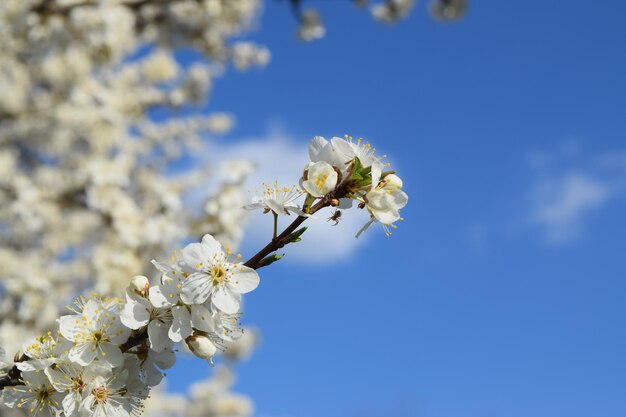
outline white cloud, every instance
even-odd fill
[[[549,243],[563,243],[574,239],[579,234],[584,217],[589,213],[603,207],[612,195],[612,191],[609,185],[579,172],[572,172],[555,179],[543,179],[537,182],[531,192],[534,202],[530,220],[544,228],[545,238]]]
[[[616,198],[626,193],[626,159],[623,152],[609,152],[590,157],[581,153],[581,146],[570,145],[562,147],[554,153],[534,154],[530,162],[536,173],[530,192],[530,208],[529,223],[541,228],[546,242],[552,244],[561,244],[571,242],[580,236],[586,220],[592,213],[600,211]]]
[[[254,196],[254,191],[260,188],[262,182],[270,183],[276,180],[282,185],[290,186],[298,183],[304,167],[308,161],[308,138],[296,139],[281,129],[275,127],[263,136],[247,138],[228,144],[214,143],[210,146],[211,154],[221,161],[229,159],[248,159],[258,164],[258,171],[250,175],[246,187],[252,191],[250,197]],[[368,233],[382,232],[374,227],[358,239],[354,237],[356,233],[367,220],[368,216],[364,211],[354,208],[343,212],[339,225],[334,226],[326,219],[334,212],[330,209],[326,209],[304,223],[309,227],[302,241],[284,248],[285,261],[294,260],[315,263],[336,261],[349,258],[354,252],[367,238]],[[272,232],[272,223],[270,215],[263,215],[257,210],[251,217],[246,230],[244,246],[260,248],[269,242]],[[280,226],[284,227],[296,217],[281,218]]]

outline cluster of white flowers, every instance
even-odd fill
[[[11,349],[18,349],[18,335],[35,335],[52,328],[59,309],[69,297],[91,289],[103,294],[114,294],[127,276],[144,269],[149,261],[198,230],[211,233],[233,249],[242,240],[245,212],[239,209],[246,203],[242,187],[250,163],[235,160],[227,170],[244,173],[235,180],[225,179],[195,208],[186,203],[185,196],[204,186],[217,169],[205,165],[195,173],[172,175],[170,168],[182,157],[202,153],[205,134],[222,134],[232,129],[234,117],[222,111],[199,115],[188,111],[208,100],[213,84],[229,65],[241,70],[264,65],[271,59],[267,48],[240,37],[256,27],[264,0],[121,0],[103,1],[81,0],[1,0],[0,5],[0,213],[0,343]],[[313,8],[300,13],[300,38],[310,40],[322,37],[325,31],[318,13]],[[465,9],[462,0],[437,0],[446,8],[439,8],[446,17]],[[176,56],[177,47],[193,47],[191,62],[182,63]],[[408,10],[407,1],[392,0],[394,10]],[[277,198],[294,198],[278,191]],[[372,205],[373,215],[381,211]],[[174,110],[183,110],[183,119]],[[306,193],[290,188],[290,193]]]
[[[257,289],[260,279],[256,270],[280,259],[275,251],[285,245],[299,241],[306,228],[295,229],[322,208],[331,207],[349,208],[355,200],[370,212],[371,219],[364,229],[376,220],[386,227],[401,218],[399,212],[406,204],[409,197],[401,190],[403,181],[391,171],[384,171],[385,165],[369,145],[346,135],[345,139],[334,137],[330,141],[318,136],[313,138],[309,147],[310,161],[305,167],[300,181],[302,189],[264,185],[264,195],[245,207],[249,209],[261,208],[273,213],[275,228],[279,216],[295,215],[295,220],[278,236],[276,229],[269,244],[244,263],[240,255],[234,255],[208,233],[199,243],[191,243],[173,254],[169,262],[152,262],[161,275],[153,286],[147,277],[139,275],[130,280],[124,299],[104,297],[94,293],[88,298],[79,297],[68,310],[73,313],[59,317],[53,330],[24,344],[12,367],[2,359],[0,365],[1,403],[8,407],[26,410],[32,415],[76,417],[128,417],[140,411],[152,388],[160,384],[166,370],[175,364],[177,343],[183,343],[195,355],[213,365],[213,357],[240,338],[243,342],[234,350],[230,358],[245,357],[255,338],[242,339],[244,333],[239,324],[243,295]],[[207,399],[211,415],[248,415],[252,407],[239,397],[218,389],[219,395],[198,394],[200,403]],[[235,164],[235,180],[248,170]],[[107,176],[106,181],[121,181],[115,171]],[[214,381],[201,385],[206,389],[216,385]],[[191,407],[188,414],[195,415],[199,409]],[[302,206],[295,201],[304,196]]]
[[[319,200],[322,204],[319,208],[330,206],[348,210],[356,200],[360,209],[366,208],[370,214],[370,219],[358,233],[357,238],[374,222],[380,222],[383,226],[386,234],[391,235],[389,228],[395,228],[394,223],[402,219],[399,212],[408,203],[408,195],[402,190],[403,182],[394,171],[383,171],[390,165],[382,162],[383,157],[377,157],[371,145],[359,139],[355,142],[352,137],[347,135],[343,138],[333,137],[329,141],[319,135],[313,138],[309,146],[310,161],[305,168],[301,183],[303,190],[295,187],[278,187],[276,183],[272,186],[264,184],[263,195],[255,198],[253,203],[245,207],[250,210],[261,208],[267,213],[271,212],[281,216],[293,213],[304,217],[312,215],[315,210],[312,204]],[[298,204],[297,199],[306,194],[304,204]]]
[[[153,262],[162,275],[157,285],[150,285],[148,278],[141,276],[133,277],[127,289],[125,300],[103,297],[93,294],[87,299],[79,297],[69,309],[73,313],[58,318],[58,329],[22,345],[22,355],[14,365],[21,373],[17,385],[3,388],[2,403],[8,407],[24,409],[33,415],[56,416],[63,412],[66,417],[88,416],[99,417],[127,417],[140,409],[151,388],[159,384],[163,377],[163,371],[175,364],[175,344],[183,341],[196,356],[211,363],[215,354],[244,334],[239,325],[241,295],[253,290],[259,285],[259,276],[255,270],[242,264],[241,257],[227,253],[211,235],[205,235],[200,243],[191,243],[173,256],[171,263]],[[2,361],[2,368],[6,373],[10,366]]]
[[[245,355],[250,344],[249,332],[239,339],[240,295],[255,288],[259,278],[235,257],[222,251],[210,238],[175,255],[172,264],[156,263],[161,272],[158,284],[146,287],[147,278],[135,277],[123,302],[105,298],[127,284],[127,277],[145,269],[152,258],[160,258],[167,249],[203,230],[234,249],[242,239],[246,216],[243,183],[254,167],[249,161],[229,161],[219,166],[204,165],[193,172],[171,173],[180,158],[197,155],[205,150],[205,136],[227,133],[234,125],[234,116],[224,112],[193,112],[208,101],[213,85],[229,65],[241,71],[266,65],[272,56],[267,48],[240,37],[255,29],[264,0],[0,0],[0,306],[0,342],[10,353],[21,349],[26,359],[16,363],[26,387],[4,388],[4,404],[36,412],[91,415],[126,414],[135,410],[175,359],[173,343],[182,342],[196,355],[209,360],[225,345],[232,345],[226,355]],[[352,189],[340,201],[357,200],[385,225],[397,219],[401,184],[387,173],[374,178],[362,172],[368,161],[339,161],[334,174],[314,160],[299,188],[265,187],[266,195],[254,204],[282,215],[311,216],[311,202],[324,199],[338,188],[346,189],[348,175]],[[321,38],[326,33],[318,13],[314,9],[301,14],[299,37],[306,40]],[[212,406],[218,396],[234,399],[221,387],[204,404],[210,415],[249,415],[249,400],[239,400],[239,408]],[[104,295],[77,302],[73,315],[57,320],[59,311],[69,298],[92,290]],[[204,188],[211,177],[216,191],[196,202],[187,197]],[[10,375],[13,364],[0,356],[0,377]],[[184,64],[176,57],[178,48],[194,49]],[[360,175],[371,179],[371,185],[353,180]],[[139,345],[128,344],[144,333],[146,339]],[[189,409],[182,414],[197,415],[201,412]],[[295,202],[305,195],[304,206]],[[23,347],[20,341],[34,339]]]
[[[0,344],[13,351],[19,349],[19,340],[26,335],[35,336],[53,327],[59,310],[69,298],[90,288],[103,294],[115,294],[125,278],[145,268],[151,259],[162,255],[168,248],[202,229],[235,248],[241,239],[245,213],[241,209],[245,174],[221,182],[214,173],[217,167],[204,165],[197,172],[172,175],[170,168],[182,156],[201,153],[206,147],[205,136],[227,133],[233,125],[233,116],[223,111],[199,115],[188,111],[207,102],[213,83],[229,64],[241,70],[264,65],[271,59],[267,48],[237,38],[254,28],[263,0],[92,1],[88,0],[4,0],[0,2],[0,228]],[[217,191],[190,208],[185,196],[202,192],[212,177]],[[176,48],[192,45],[196,52],[192,62],[184,64],[175,56]],[[234,161],[231,170],[244,173],[237,165],[248,167],[247,161]],[[175,111],[185,110],[183,119]]]

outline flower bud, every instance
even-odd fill
[[[392,189],[398,189],[396,190],[402,189],[403,185],[401,178],[394,174],[389,174],[385,176],[383,180],[385,184],[385,188]]]
[[[208,361],[211,365],[213,364],[212,359],[217,352],[217,348],[213,342],[207,337],[199,334],[195,334],[185,339],[187,345],[195,356]]]
[[[147,277],[139,275],[132,277],[129,287],[131,291],[143,297],[147,296],[149,285],[149,281]]]

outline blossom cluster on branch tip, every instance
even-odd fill
[[[16,359],[15,367],[20,371],[19,381],[3,389],[2,402],[5,406],[24,409],[34,415],[55,416],[64,413],[65,417],[127,417],[140,410],[151,388],[159,384],[164,376],[164,371],[175,364],[175,343],[184,342],[197,357],[207,360],[212,366],[213,357],[228,343],[241,337],[244,331],[239,326],[241,295],[253,290],[259,285],[259,276],[255,270],[243,265],[241,257],[230,254],[210,235],[205,235],[200,243],[190,243],[182,251],[176,252],[169,263],[152,261],[161,273],[161,277],[156,285],[151,285],[145,276],[137,276],[131,279],[124,299],[103,297],[93,294],[88,298],[79,297],[69,309],[73,313],[58,318],[58,329],[23,345],[21,358]],[[7,370],[8,365],[2,362],[2,369]]]
[[[303,175],[300,181],[301,189],[294,187],[279,187],[276,182],[273,187],[264,183],[263,196],[254,198],[254,203],[243,207],[249,210],[261,208],[267,213],[271,212],[281,216],[293,213],[306,217],[312,216],[316,201],[322,202],[324,206],[332,206],[341,209],[350,209],[356,200],[359,209],[367,209],[371,218],[357,234],[357,238],[373,223],[378,222],[382,224],[386,234],[391,235],[390,228],[395,228],[395,222],[402,219],[400,212],[408,202],[408,196],[403,190],[403,181],[394,171],[388,170],[390,164],[381,162],[386,156],[378,157],[373,147],[360,138],[356,141],[346,134],[344,138],[334,137],[329,140],[317,135],[310,142],[308,151],[311,161],[305,166]],[[300,204],[296,200],[305,195],[304,203]]]

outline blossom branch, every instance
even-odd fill
[[[173,255],[168,263],[153,261],[154,266],[162,273],[161,279],[152,286],[146,276],[134,276],[127,287],[125,301],[93,295],[89,298],[79,297],[69,309],[73,314],[64,315],[57,320],[59,330],[24,344],[12,367],[0,363],[6,374],[0,378],[1,401],[7,406],[42,411],[42,417],[52,417],[62,412],[71,417],[96,417],[100,415],[128,417],[140,409],[151,388],[159,384],[165,373],[176,362],[175,345],[184,341],[194,355],[211,363],[218,350],[241,337],[244,331],[239,325],[242,296],[256,289],[260,282],[257,270],[282,258],[274,252],[288,244],[300,241],[307,227],[300,227],[308,218],[326,207],[349,208],[355,199],[361,209],[367,208],[371,218],[365,228],[378,220],[386,229],[400,218],[399,211],[409,200],[402,190],[402,180],[391,171],[383,172],[384,166],[368,144],[353,143],[351,137],[330,139],[315,137],[311,143],[309,151],[312,161],[306,165],[300,182],[303,188],[264,185],[263,197],[244,207],[248,209],[262,208],[265,213],[272,212],[274,224],[271,241],[246,262],[226,249],[211,235],[204,235],[200,243],[191,243]],[[278,217],[294,213],[298,216],[281,233],[277,234]],[[79,402],[81,406],[80,416],[74,416],[74,408]],[[330,218],[337,222],[341,214],[335,214]],[[304,196],[303,205],[296,202]],[[101,401],[110,397],[116,401]]]
[[[274,237],[267,245],[245,263],[244,265],[254,269],[257,269],[264,266],[260,263],[265,257],[290,243],[291,243],[291,236],[302,223],[308,219],[308,216],[299,215],[280,235]],[[309,214],[313,214],[322,209],[331,206],[336,201],[344,197],[348,194],[349,190],[346,184],[342,184],[334,191],[325,196],[309,210]]]

